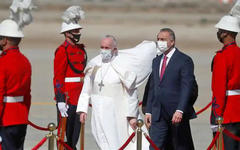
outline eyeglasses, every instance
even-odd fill
[[[4,37],[0,36],[0,40],[4,39],[2,38]]]

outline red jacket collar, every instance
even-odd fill
[[[228,46],[232,45],[236,45],[236,44],[235,40],[234,42],[229,42],[231,43],[225,44],[222,49],[223,50],[225,50]]]
[[[2,55],[4,55],[10,52],[19,52],[19,47],[17,46],[11,46],[11,47],[5,50],[3,50]]]
[[[78,46],[76,44],[72,44],[66,40],[65,40],[63,44],[61,44],[65,47],[72,46],[70,47],[74,48]]]
[[[228,47],[232,45],[236,45],[236,42],[235,41],[231,42],[227,44],[226,44],[222,47],[223,48],[216,52],[222,52],[223,51]]]

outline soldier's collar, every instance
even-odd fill
[[[227,44],[224,45],[222,49],[223,50],[227,48],[228,46],[232,45],[236,45],[236,42],[234,41],[232,42],[231,42]]]
[[[63,44],[64,47],[66,47],[70,46],[74,48],[75,47],[77,47],[77,44],[72,44],[66,40],[65,40]]]
[[[222,47],[223,48],[219,50],[216,52],[221,52],[225,50],[228,46],[235,45],[236,45],[236,41],[232,41],[234,42],[231,42],[227,44],[226,44]]]
[[[14,50],[15,52],[15,50],[19,51],[19,47],[17,46],[13,46],[9,47],[9,48],[5,50],[4,49],[2,53],[3,55],[10,51]]]

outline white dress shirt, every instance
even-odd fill
[[[167,57],[166,68],[168,64],[168,63],[170,60],[176,49],[175,47],[166,55]],[[160,66],[159,71],[159,75],[160,77],[161,67],[162,69],[163,60],[165,55],[163,53],[163,55],[160,62],[160,64],[159,68]]]

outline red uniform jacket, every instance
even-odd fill
[[[240,90],[240,49],[236,44],[235,42],[228,44],[224,46],[222,50],[218,51],[215,57],[213,62],[212,83],[213,100],[212,108],[212,112],[215,118],[219,116],[223,117],[223,123],[231,123],[240,122],[240,115],[239,117],[240,111],[239,107],[240,105],[240,94],[228,94],[229,91],[233,91]]]
[[[54,81],[53,81],[55,93],[55,99],[59,102],[65,102],[66,97],[66,93],[68,97],[67,100],[67,104],[77,105],[78,101],[78,98],[82,89],[84,73],[83,72],[86,65],[87,57],[83,44],[73,45],[72,46],[69,42],[65,41],[63,44],[58,47],[55,53],[54,64]]]
[[[0,56],[0,126],[6,126],[22,124],[28,124],[28,118],[29,110],[31,102],[30,88],[31,80],[31,65],[27,58],[22,54],[20,52],[18,47],[11,47],[10,49],[4,50]],[[15,97],[16,98],[16,100],[22,99],[19,101],[15,101]]]

